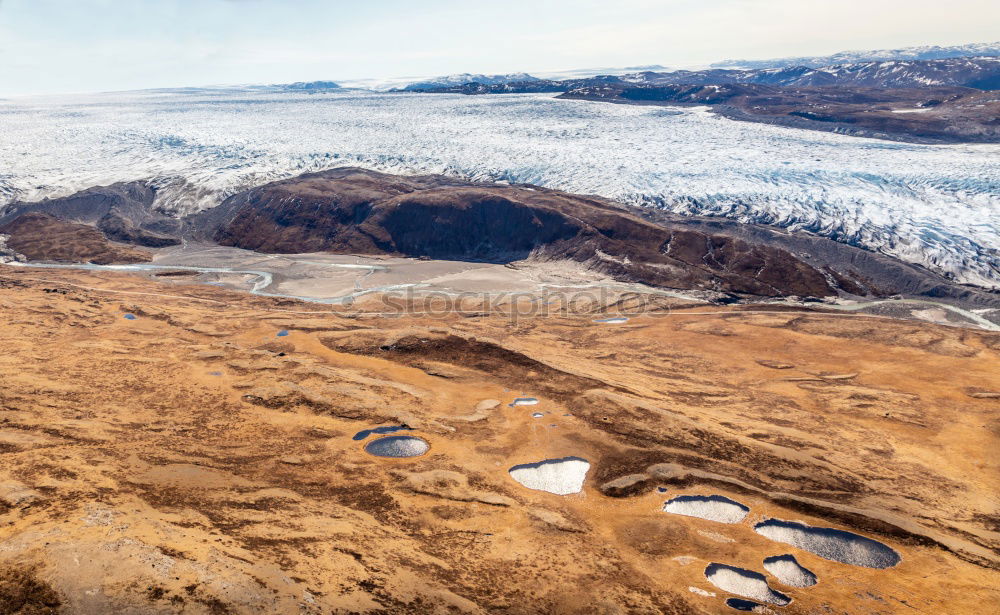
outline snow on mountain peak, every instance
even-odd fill
[[[879,61],[908,60],[930,60],[969,57],[1000,57],[1000,41],[989,43],[977,43],[955,46],[920,46],[895,49],[846,51],[824,56],[791,57],[762,60],[727,60],[712,64],[711,68],[743,68],[747,69],[780,68],[795,66],[817,67]]]

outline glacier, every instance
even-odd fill
[[[1000,144],[917,145],[734,121],[713,114],[704,108],[670,108],[559,100],[546,93],[480,96],[408,94],[355,91],[311,93],[186,88],[137,92],[0,99],[0,207],[11,202],[64,196],[92,186],[144,178],[158,187],[157,208],[180,215],[212,207],[228,196],[254,185],[347,164],[398,173],[440,173],[478,180],[530,183],[688,214],[712,215],[805,230],[901,258],[966,283],[1000,287]]]

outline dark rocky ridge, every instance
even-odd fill
[[[610,75],[559,81],[545,80],[492,84],[475,82],[459,85],[411,90],[432,93],[491,94],[496,93],[560,93],[560,98],[634,104],[675,105],[711,105],[714,111],[732,119],[782,125],[796,128],[838,132],[850,135],[926,143],[1000,142],[1000,75],[1000,58],[985,57],[913,61],[862,62],[815,68],[804,66],[744,70],[726,69],[662,72],[645,71],[621,76]]]
[[[230,197],[217,207],[183,219],[171,218],[154,210],[152,189],[140,182],[89,189],[63,199],[12,205],[0,217],[15,236],[8,246],[34,259],[79,262],[90,252],[56,251],[44,233],[10,224],[19,216],[45,213],[86,227],[74,231],[76,237],[88,229],[87,242],[114,240],[154,247],[178,244],[183,238],[273,253],[325,252],[359,254],[396,254],[416,257],[508,263],[524,259],[575,261],[616,278],[666,288],[773,297],[793,295],[818,297],[841,294],[874,297],[898,295],[922,296],[980,307],[1000,307],[1000,293],[954,283],[919,266],[804,232],[791,233],[759,224],[745,224],[723,218],[679,216],[651,208],[627,206],[597,197],[576,195],[535,186],[479,183],[441,176],[399,176],[352,168],[341,168],[266,184]],[[32,253],[31,241],[45,246]]]
[[[16,201],[0,211],[0,224],[11,221],[25,213],[43,213],[63,220],[95,226],[110,240],[150,247],[161,247],[180,244],[178,233],[181,225],[178,220],[154,210],[155,189],[146,183],[137,181],[90,188],[66,197],[28,203]]]
[[[794,295],[826,296],[837,294],[826,275],[783,251],[732,237],[706,235],[699,231],[664,228],[639,218],[608,201],[534,187],[479,184],[437,176],[403,177],[350,168],[310,174],[265,185],[232,197],[197,221],[196,228],[216,228],[210,239],[220,244],[265,252],[294,253],[318,251],[337,253],[379,253],[440,259],[505,263],[530,258],[537,260],[572,260],[617,278],[656,286],[769,296]]]
[[[40,212],[30,212],[22,215],[0,226],[0,235],[10,235],[6,243],[9,248],[31,260],[42,261],[63,261],[102,264],[121,264],[145,262],[151,260],[151,254],[128,246],[116,245],[110,241],[97,229],[88,225],[64,221]]]
[[[499,83],[471,81],[460,85],[420,87],[416,84],[409,86],[406,91],[469,93],[492,93],[530,91],[567,91],[578,88],[604,85],[631,86],[702,85],[760,85],[797,88],[828,87],[902,89],[937,87],[954,87],[993,90],[1000,90],[1000,57],[972,57],[914,61],[872,61],[817,67],[799,66],[759,69],[711,69],[695,71],[683,70],[664,72],[644,71],[623,75],[609,75],[561,80],[532,79],[521,82],[504,81]]]
[[[441,176],[402,177],[346,167],[268,184],[228,198],[222,205],[187,220],[194,238],[258,251],[289,253],[319,251],[342,253],[384,253],[445,259],[508,262],[529,258],[540,260],[569,259],[621,279],[662,287],[767,296],[827,296],[842,293],[865,296],[920,295],[1000,306],[1000,296],[974,287],[955,284],[921,267],[806,233],[794,233],[722,219],[673,215],[651,209],[627,207],[599,197],[583,196],[532,186],[475,183]]]
[[[837,132],[850,135],[929,143],[1000,142],[1000,92],[988,92],[967,88],[878,89],[874,88],[837,87],[788,88],[758,85],[731,84],[725,85],[611,85],[578,88],[561,94],[560,98],[634,104],[665,105],[710,105],[716,113],[737,120],[774,124],[797,128]]]

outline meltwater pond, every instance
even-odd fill
[[[827,559],[843,563],[870,568],[882,569],[894,566],[901,561],[900,555],[890,547],[878,541],[847,531],[830,528],[814,527],[799,522],[770,519],[757,524],[754,528],[756,532],[772,540],[792,545]]]
[[[758,613],[774,613],[762,605],[749,600],[734,598],[728,598],[725,603],[727,606],[738,611]]]
[[[399,458],[415,457],[423,455],[430,449],[430,445],[423,439],[413,436],[387,436],[372,441],[363,448],[369,454],[380,457]]]
[[[559,459],[550,459],[532,463],[517,465],[510,468],[509,473],[512,478],[522,485],[530,489],[540,490],[559,495],[565,495],[581,492],[590,464],[587,460],[577,457],[566,457]]]
[[[374,434],[381,435],[392,433],[403,430],[412,430],[412,428],[405,426],[382,426],[360,431],[355,434],[352,439],[355,441],[361,441]]]
[[[791,598],[777,591],[770,588],[764,575],[750,570],[716,563],[711,563],[705,570],[706,579],[720,589],[724,591],[757,601],[783,606],[791,603]]]
[[[750,509],[744,505],[740,503],[720,495],[703,496],[699,495],[683,495],[674,498],[665,503],[662,509],[665,512],[704,519],[724,523],[739,523],[746,517]]]

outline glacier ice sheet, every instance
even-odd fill
[[[126,180],[153,179],[158,187],[158,206],[165,211],[195,211],[216,205],[223,197],[261,183],[336,166],[354,165],[394,172],[435,172],[476,179],[531,183],[693,214],[716,215],[811,231],[896,256],[971,283],[1000,286],[1000,144],[934,146],[906,144],[728,120],[698,108],[669,108],[558,100],[551,95],[462,96],[350,92],[315,94],[191,88],[64,97],[26,97],[0,101],[0,206],[10,201],[62,196],[84,188]]]

